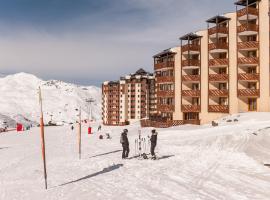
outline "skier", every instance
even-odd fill
[[[71,128],[72,132],[74,128],[72,124]]]
[[[98,126],[98,131],[101,131],[101,125]]]
[[[127,135],[128,131],[127,129],[124,129],[122,134],[121,135],[120,143],[122,144],[123,150],[122,155],[122,159],[126,159],[128,156],[130,150],[129,149],[129,143]]]
[[[156,156],[154,150],[155,152],[155,148],[157,144],[157,133],[155,129],[153,129],[152,132],[151,139],[150,137],[151,145],[151,151],[152,159],[156,159]]]

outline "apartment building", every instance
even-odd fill
[[[154,69],[156,77],[156,95],[157,99],[156,112],[152,114],[148,120],[142,120],[142,126],[166,127],[183,124],[203,124],[229,114],[233,114],[243,112],[270,112],[270,65],[269,61],[270,53],[270,46],[269,11],[270,5],[269,0],[239,0],[235,2],[236,12],[218,15],[206,20],[207,29],[200,31],[186,34],[180,37],[180,46],[166,50],[154,56]]]
[[[107,81],[103,83],[102,88],[102,116],[104,125],[118,125],[120,126],[129,124],[131,122],[138,121],[145,118],[149,118],[150,112],[153,116],[156,110],[155,84],[155,80],[153,74],[148,73],[142,69],[139,69],[136,73],[132,74],[122,77],[117,81]]]

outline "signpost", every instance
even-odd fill
[[[81,159],[81,106],[79,109],[79,116],[78,131],[78,138],[79,152],[79,159]]]

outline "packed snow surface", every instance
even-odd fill
[[[39,128],[34,128],[24,133],[9,132],[0,134],[0,199],[7,200],[34,200],[38,199],[45,200],[72,200],[76,199],[85,200],[91,199],[100,200],[177,200],[182,199],[197,200],[248,200],[253,199],[267,200],[270,196],[270,138],[270,113],[250,113],[246,114],[233,115],[219,121],[219,126],[214,127],[210,125],[198,126],[183,126],[166,129],[158,129],[158,144],[156,149],[158,160],[145,160],[136,158],[124,160],[121,159],[121,147],[119,140],[123,127],[102,127],[101,132],[97,132],[98,123],[91,125],[95,133],[87,136],[87,126],[83,125],[82,140],[82,159],[78,159],[77,128],[72,131],[69,126],[55,127],[49,127],[45,129],[48,182],[48,190],[44,189],[43,169],[41,157],[40,139]],[[134,141],[138,136],[139,124],[127,125],[130,144],[130,157],[134,157]],[[99,134],[111,133],[112,139],[98,140]],[[141,130],[143,138],[150,134],[151,128],[146,128]]]
[[[74,122],[77,118],[78,110],[80,106],[82,110],[82,119],[88,119],[88,114],[90,111],[90,105],[85,101],[91,98],[96,102],[93,102],[91,108],[92,108],[93,118],[97,120],[101,119],[101,89],[93,86],[81,86],[56,80],[44,81],[31,74],[23,73],[17,73],[19,74],[10,75],[3,77],[0,76],[0,122],[5,120],[3,116],[8,117],[18,122],[23,123],[27,121],[39,122],[40,114],[38,95],[38,88],[40,85],[42,93],[45,123],[47,123],[51,120],[55,123],[64,122],[69,123]],[[12,122],[9,126],[14,126]]]

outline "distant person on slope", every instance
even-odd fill
[[[73,132],[74,127],[72,124],[71,129]]]
[[[98,131],[101,131],[101,125],[98,126]]]
[[[122,159],[126,159],[128,157],[129,153],[129,143],[127,135],[128,131],[127,129],[124,129],[122,134],[121,135],[120,143],[122,144],[123,150],[122,155]]]
[[[155,129],[153,129],[152,132],[151,139],[150,137],[151,145],[151,151],[152,159],[156,159],[155,150],[155,148],[157,144],[157,133]]]

